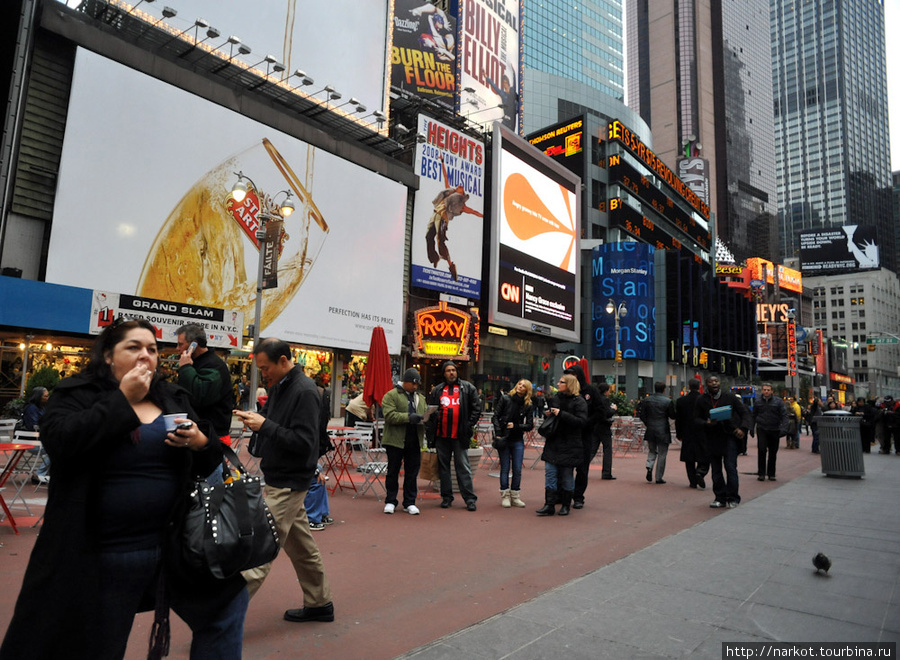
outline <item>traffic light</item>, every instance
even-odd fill
[[[617,362],[621,362],[623,361],[622,352],[621,350],[617,350],[616,353],[615,361]]]
[[[705,350],[700,352],[699,360],[701,365],[705,367],[708,363],[708,354]]]
[[[872,352],[876,350],[876,345],[874,344],[867,344],[867,350],[868,352]]]

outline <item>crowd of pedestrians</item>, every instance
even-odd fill
[[[276,338],[263,339],[252,352],[267,389],[259,396],[261,409],[254,412],[245,376],[232,383],[226,363],[207,346],[204,330],[193,323],[177,329],[177,387],[161,378],[155,332],[145,321],[123,321],[100,334],[86,372],[59,382],[53,396],[37,387],[26,410],[27,422],[40,429],[53,474],[42,533],[36,542],[12,619],[0,650],[0,659],[27,657],[122,658],[135,614],[149,607],[156,610],[150,657],[161,657],[167,644],[169,608],[175,611],[193,630],[191,658],[240,658],[245,613],[272,568],[270,563],[220,581],[187,566],[174,547],[186,501],[183,496],[197,479],[227,478],[220,465],[233,416],[252,432],[266,484],[265,495],[284,552],[292,563],[302,594],[301,606],[284,611],[284,619],[293,622],[333,622],[335,612],[324,562],[312,534],[330,523],[322,439],[328,416],[322,390],[293,361],[290,345]],[[793,398],[781,399],[767,382],[749,406],[714,375],[689,381],[687,392],[673,401],[660,381],[635,407],[647,448],[646,482],[664,486],[669,445],[677,438],[689,488],[704,490],[711,475],[714,508],[735,508],[741,501],[737,461],[749,438],[756,438],[758,480],[775,481],[780,438],[788,449],[798,449],[801,425],[806,423],[813,436],[812,452],[818,452],[818,423],[825,412],[842,408],[835,400],[812,398],[805,410]],[[609,384],[594,385],[580,366],[574,365],[546,393],[524,378],[494,399],[492,439],[499,463],[499,506],[504,509],[526,509],[521,489],[526,438],[539,426],[543,438],[544,496],[537,517],[566,516],[586,506],[591,464],[602,449],[600,480],[613,480],[612,427],[618,408],[609,398]],[[381,441],[386,454],[384,513],[420,514],[417,483],[423,449],[436,451],[442,509],[454,505],[453,479],[467,511],[477,511],[477,499],[467,452],[483,409],[476,386],[460,377],[456,363],[447,360],[440,370],[442,381],[425,394],[419,370],[408,368],[380,403],[385,425]],[[881,401],[857,399],[848,413],[859,415],[863,452],[879,439],[882,453],[896,452],[900,433],[900,403],[887,396]],[[359,399],[346,408],[354,421],[371,419],[372,411]],[[183,414],[175,431],[167,429],[163,415]]]

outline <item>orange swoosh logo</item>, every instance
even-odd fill
[[[504,190],[504,210],[509,227],[515,236],[521,240],[527,240],[543,234],[552,233],[561,233],[571,237],[571,241],[559,267],[565,269],[574,248],[575,242],[573,215],[574,211],[569,205],[568,191],[560,185],[567,208],[570,224],[563,224],[546,206],[523,174],[515,173],[508,177]]]

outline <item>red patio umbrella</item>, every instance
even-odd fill
[[[389,357],[386,339],[383,327],[377,325],[373,330],[370,345],[368,359],[364,371],[364,379],[363,398],[366,405],[371,406],[376,403],[380,405],[383,397],[393,386],[390,355]]]

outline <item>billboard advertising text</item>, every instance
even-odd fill
[[[416,196],[413,230],[411,281],[413,285],[479,299],[481,294],[481,273],[482,263],[485,153],[484,144],[436,120],[420,114],[417,133],[425,136],[425,141],[417,146],[415,165],[421,184]]]
[[[626,312],[619,320],[619,346],[625,359],[632,358],[655,360],[654,246],[631,241],[599,245],[592,250],[592,359],[610,360],[615,358],[616,344],[615,319],[613,314],[605,311],[610,300],[616,309],[624,302]]]
[[[578,341],[580,321],[580,298],[577,273],[579,256],[580,222],[580,179],[517,136],[496,124],[494,128],[493,168],[494,176],[491,256],[490,322],[552,336],[559,339]]]
[[[807,231],[800,233],[800,255],[802,272],[807,275],[825,274],[879,268],[880,262],[875,226],[845,225],[836,229]]]
[[[456,22],[445,11],[423,0],[395,0],[394,11],[393,38],[391,57],[392,85],[418,96],[432,100],[451,110],[455,105],[456,52]]]
[[[260,249],[252,238],[263,219],[284,220],[277,238],[277,287],[263,291],[262,335],[315,346],[367,350],[374,325],[384,326],[390,351],[398,354],[401,345],[405,187],[245,117],[84,50],[77,53],[47,264],[47,281],[165,301],[233,311],[243,315],[243,324],[255,322],[256,277]],[[238,204],[229,194],[240,173],[249,187],[246,197]],[[296,211],[284,219],[279,206],[290,196]]]
[[[523,53],[522,46],[522,14],[523,0],[454,0],[451,6],[456,7],[458,44],[457,71],[457,88],[459,92],[459,114],[478,124],[487,125],[500,120],[506,128],[518,133],[522,131],[521,115],[523,84],[521,77]]]
[[[546,155],[581,177],[584,175],[586,153],[585,149],[584,116],[547,127],[530,135],[526,139]]]

